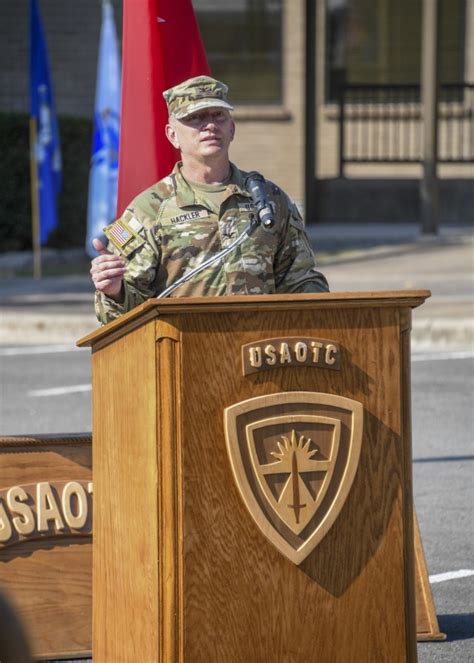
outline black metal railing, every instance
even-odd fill
[[[397,85],[347,84],[340,87],[339,102],[339,174],[343,177],[345,164],[371,164],[375,163],[394,164],[420,163],[422,159],[422,121],[419,85]],[[474,83],[454,83],[440,85],[438,113],[438,163],[474,163]]]

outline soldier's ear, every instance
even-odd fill
[[[231,140],[235,139],[234,138],[235,132],[235,124],[233,120],[232,119],[231,132]]]
[[[175,128],[174,128],[172,124],[168,123],[165,128],[165,132],[168,139],[171,143],[176,149],[179,149],[179,143]]]

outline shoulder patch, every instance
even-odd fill
[[[123,247],[133,239],[134,235],[126,222],[121,219],[119,219],[106,228],[104,231],[109,240],[119,249]]]
[[[143,227],[141,223],[133,216],[128,219],[122,217],[104,229],[104,233],[112,244],[122,253],[126,255],[142,244],[144,241],[139,234]]]

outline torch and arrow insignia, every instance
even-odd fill
[[[246,506],[262,533],[290,560],[298,564],[308,555],[328,532],[341,510],[353,482],[359,461],[362,438],[362,404],[336,395],[311,392],[287,392],[249,399],[228,408],[225,413],[225,432],[228,452],[235,481]]]
[[[326,417],[299,417],[299,424],[308,429],[308,424],[317,424],[330,440],[323,450],[313,442],[312,438],[299,433],[292,426],[289,435],[280,435],[272,446],[277,446],[268,454],[278,460],[268,463],[260,463],[257,447],[251,441],[249,450],[253,468],[261,489],[267,499],[268,503],[289,529],[296,534],[300,533],[310,521],[326,492],[332,475],[332,471],[339,444],[340,422]],[[275,417],[272,423],[286,426],[287,418]],[[249,431],[251,440],[253,440],[253,431]]]

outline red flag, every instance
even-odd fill
[[[169,173],[180,155],[171,145],[165,135],[165,127],[168,115],[162,92],[190,77],[209,74],[209,67],[192,5],[191,0],[124,0],[123,29],[121,124],[120,134],[119,169],[117,211],[119,215],[136,195]]]

